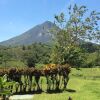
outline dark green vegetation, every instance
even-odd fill
[[[39,63],[37,64],[41,63],[39,64],[45,64],[49,63],[50,54],[51,50],[51,46],[44,44],[38,43],[34,43],[34,44],[26,46],[22,45],[24,46],[12,47],[1,47],[0,50],[0,66],[5,67],[24,67],[28,66],[31,67],[29,66],[34,67],[35,65],[33,64]]]
[[[42,67],[42,64],[47,64],[52,62],[51,57],[51,55],[53,47],[52,45],[49,45],[41,43],[34,43],[34,44],[26,46],[22,45],[24,46],[9,47],[11,46],[8,47],[0,46],[0,67],[25,67],[29,66],[30,67],[34,67],[36,64],[38,68]],[[100,66],[100,61],[99,63],[100,55],[100,49],[97,48],[100,48],[100,46],[95,44],[89,43],[83,43],[80,47],[76,49],[72,49],[69,53],[70,54],[66,53],[65,56],[65,57],[69,56],[70,58],[69,57],[69,61],[73,66],[84,67],[89,67]],[[77,64],[76,62],[77,59]]]

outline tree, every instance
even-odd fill
[[[0,64],[3,64],[4,62],[4,67],[7,67],[7,61],[10,61],[11,57],[11,55],[7,50],[5,51],[0,52]]]
[[[22,50],[26,50],[26,48],[24,44],[22,47]]]
[[[35,67],[36,60],[35,62],[34,56],[29,56],[27,59],[27,66],[30,67]]]
[[[69,19],[70,20],[66,21],[67,17],[66,19],[65,16],[62,12],[59,16],[55,16],[56,19],[58,24],[60,24],[60,27],[67,32],[68,37],[69,35],[70,41],[70,42],[75,43],[77,44],[80,39],[85,40],[83,39],[88,40],[99,41],[100,43],[100,32],[98,24],[98,22],[100,19],[100,13],[95,11],[92,11],[89,15],[88,17],[85,15],[88,10],[86,7],[87,6],[82,6],[78,7],[76,4],[72,7],[73,6],[69,6]]]
[[[3,56],[0,52],[0,64],[2,64],[2,58]]]
[[[98,26],[98,22],[100,19],[100,13],[96,12],[97,11],[92,11],[89,16],[85,16],[85,15],[88,10],[86,7],[87,6],[77,6],[76,4],[73,6],[70,5],[68,9],[69,10],[68,14],[69,12],[69,20],[65,20],[67,19],[64,13],[59,14],[61,15],[55,16],[56,21],[55,22],[58,27],[60,27],[60,30],[55,31],[54,35],[53,33],[53,38],[55,41],[53,52],[51,56],[52,61],[58,63],[66,63],[66,61],[69,62],[72,60],[71,57],[72,55],[74,62],[77,61],[76,64],[77,62],[79,63],[84,60],[81,59],[79,59],[84,57],[81,57],[80,52],[81,51],[83,50],[77,50],[78,49],[76,48],[82,49],[80,48],[79,47],[80,41],[96,41],[96,42],[100,41],[100,31]],[[77,55],[76,54],[76,50],[77,51]],[[76,60],[76,55],[77,57],[77,59]],[[73,49],[74,47],[74,51]]]
[[[100,45],[98,46],[97,47],[97,51],[96,49],[97,53],[97,57],[95,63],[96,66],[100,66]]]

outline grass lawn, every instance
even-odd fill
[[[34,96],[34,100],[68,100],[69,95],[71,98],[72,96],[72,100],[100,100],[100,68],[85,68],[80,70],[72,69],[72,71],[70,75],[70,79],[68,85],[68,90],[63,92],[64,93],[55,93],[49,94],[48,92],[48,94],[44,92],[41,94],[35,94]]]

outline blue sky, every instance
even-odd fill
[[[0,42],[8,39],[21,34],[22,33],[35,26],[35,25],[43,23],[43,22],[48,20],[53,22],[54,20],[54,15],[64,11],[64,12],[67,11],[67,8],[69,4],[77,3],[79,5],[85,5],[91,10],[95,10],[100,11],[100,0],[0,0]]]

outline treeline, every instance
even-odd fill
[[[34,43],[34,44],[26,46],[25,45],[21,46],[12,47],[10,46],[8,47],[0,46],[0,66],[3,67],[28,67],[26,66],[30,67],[34,67],[37,63],[38,65],[41,64],[47,64],[52,63],[51,56],[52,51],[53,47],[52,45],[39,43]],[[87,42],[85,43],[84,41],[83,45],[81,42],[80,47],[73,49],[75,48],[70,49],[69,54],[68,52],[64,55],[66,60],[65,64],[66,63],[70,62],[69,63],[74,66],[87,67],[100,66],[100,61],[99,63],[100,56],[100,52],[99,54],[100,50],[100,46],[92,43]]]
[[[38,43],[34,43],[34,44],[26,46],[22,45],[24,46],[18,46],[14,47],[8,46],[10,47],[0,47],[0,65],[6,67],[12,67],[10,66],[17,67],[26,67],[24,66],[34,67],[36,63],[41,64],[46,64],[50,63],[49,58],[50,58],[51,46],[46,44]]]
[[[93,43],[89,42],[85,42],[81,44],[80,47],[81,48],[84,50],[84,54],[86,59],[85,60],[84,64],[85,66],[83,67],[93,67],[100,66],[100,60],[99,62],[100,58],[100,45],[98,44]]]

